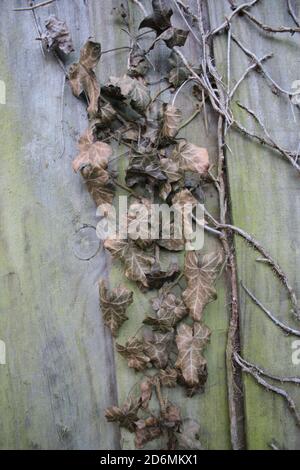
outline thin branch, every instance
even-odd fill
[[[231,100],[237,90],[241,84],[252,70],[257,68],[258,64],[262,64],[265,61],[273,57],[273,54],[271,53],[269,54],[267,54],[260,59],[258,59],[258,63],[256,61],[251,64],[245,71],[243,75],[241,77],[237,82],[233,88],[229,93],[229,99]]]
[[[256,370],[248,366],[240,356],[239,354],[235,353],[234,355],[234,359],[244,372],[252,376],[256,381],[258,383],[263,386],[266,390],[271,391],[283,397],[287,404],[291,412],[295,418],[297,426],[300,426],[300,415],[297,409],[294,401],[286,391],[275,386],[270,384],[264,380]]]
[[[290,15],[293,19],[295,23],[299,28],[300,26],[300,21],[295,12],[291,3],[291,0],[287,0],[288,10],[288,11]]]
[[[223,31],[224,30],[228,29],[229,25],[229,24],[233,18],[243,10],[245,11],[245,10],[250,8],[257,4],[259,0],[253,0],[250,2],[244,3],[242,4],[234,10],[231,14],[220,26],[216,28],[212,31],[209,34],[210,37],[215,35]]]
[[[263,137],[257,136],[251,132],[246,130],[239,124],[235,120],[233,124],[245,133],[245,131],[250,135],[255,138],[259,139],[261,143],[264,143],[276,150],[298,171],[300,172],[300,167],[297,163],[293,157],[293,154],[276,143],[271,136],[265,126],[261,119],[250,109],[246,106],[238,102],[237,101],[238,106],[252,116],[262,129],[268,140],[264,139]]]
[[[294,289],[290,285],[287,276],[283,270],[279,265],[256,239],[242,229],[233,225],[227,224],[222,224],[216,221],[206,209],[204,209],[206,214],[218,230],[219,229],[230,230],[238,235],[244,239],[257,251],[266,259],[267,259],[269,264],[272,268],[279,279],[285,287],[288,293],[293,307],[294,313],[297,319],[300,320],[300,314],[299,310],[298,301]]]
[[[257,66],[260,70],[264,77],[271,82],[274,87],[280,92],[288,96],[289,97],[295,96],[299,94],[298,92],[293,92],[286,90],[283,88],[277,83],[275,81],[265,69],[262,65],[262,61],[258,59],[256,55],[245,47],[237,37],[233,34],[232,33],[232,38],[235,43],[242,49],[245,54],[255,62]],[[273,55],[271,52],[270,57]]]
[[[31,11],[41,7],[46,6],[50,4],[51,4],[57,0],[49,0],[38,4],[33,5],[28,7],[18,8],[13,9],[13,11]]]
[[[253,364],[248,361],[244,359],[243,359],[239,356],[241,361],[247,366],[255,370],[259,374],[271,379],[277,381],[281,383],[292,383],[298,385],[300,384],[300,377],[292,377],[278,376],[266,371],[255,364]]]
[[[285,333],[300,337],[300,331],[292,328],[286,325],[276,318],[273,313],[266,308],[255,296],[241,281],[241,285],[247,294],[258,307],[273,321],[275,325],[282,329]]]
[[[195,33],[191,26],[189,24],[185,17],[176,0],[173,0],[173,4],[174,4],[179,14],[183,20],[189,30],[197,42],[201,45],[202,45],[202,42],[200,38],[197,37]]]
[[[294,34],[292,33],[300,32],[300,27],[285,27],[281,26],[275,27],[277,26],[271,26],[264,24],[248,12],[244,11],[243,13],[254,23],[260,28],[267,32],[272,33],[289,33]]]

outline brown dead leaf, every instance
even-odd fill
[[[144,323],[153,327],[153,328],[164,332],[172,330],[176,325],[182,319],[188,314],[187,310],[181,298],[177,297],[172,293],[167,290],[168,288],[163,287],[159,293],[159,297],[154,299],[152,302],[152,307],[156,312],[156,316],[148,316],[144,321]]]
[[[163,110],[163,118],[162,133],[162,137],[170,139],[174,138],[178,132],[179,127],[181,120],[181,112],[179,109],[172,105],[165,104]]]
[[[94,141],[93,132],[90,128],[80,137],[79,143],[79,150],[80,152],[73,162],[73,168],[75,172],[81,171],[83,169],[88,166],[91,169],[106,170],[108,165],[108,160],[112,153],[112,149],[109,145],[104,142]],[[108,180],[108,174],[107,177]]]
[[[182,296],[191,316],[194,321],[201,321],[203,313],[203,310],[208,303],[216,299],[216,292],[213,286],[215,280],[218,273],[218,270],[222,261],[222,257],[220,253],[211,253],[200,257],[199,252],[193,251],[186,252],[184,273],[187,280],[187,287]]]
[[[135,245],[131,240],[111,239],[107,239],[104,244],[105,248],[107,248],[115,259],[120,259],[124,263],[125,269],[125,274],[128,279],[141,283],[144,287],[148,287],[148,283],[147,274],[151,273],[152,267],[155,263],[155,257],[146,253]]]
[[[100,95],[100,88],[94,70],[101,56],[101,44],[90,41],[88,41],[81,50],[79,62],[71,65],[69,71],[69,79],[73,94],[77,97],[79,97],[83,91],[86,95],[89,103],[87,110],[91,118],[98,113],[98,103]]]
[[[48,51],[61,51],[67,55],[74,51],[74,48],[69,30],[65,22],[60,20],[54,16],[50,16],[45,22],[46,31],[42,34],[41,38],[45,46]]]
[[[179,351],[176,363],[176,367],[181,371],[184,380],[187,386],[191,388],[194,388],[198,386],[200,382],[200,377],[207,364],[206,360],[202,355],[203,350],[208,342],[211,332],[208,327],[199,323],[194,323],[193,328],[186,324],[181,324],[178,328],[176,339],[176,343]]]
[[[116,348],[119,353],[128,361],[128,367],[132,368],[138,371],[142,371],[147,365],[150,361],[149,357],[144,354],[144,343],[135,337],[131,337],[126,341],[125,346],[120,345],[116,342]]]
[[[163,425],[174,430],[174,431],[178,431],[182,420],[181,419],[181,412],[179,407],[175,405],[170,402],[167,402],[165,411],[162,413],[162,417]]]
[[[147,409],[152,396],[152,391],[154,383],[153,382],[153,378],[146,377],[140,384],[141,396],[140,401],[141,399],[141,406],[143,409]]]
[[[208,170],[210,165],[209,160],[207,149],[199,147],[184,140],[181,140],[177,145],[174,151],[172,156],[172,160],[177,163],[181,170],[186,171],[190,171],[198,173],[202,176],[206,174]]]
[[[139,402],[131,397],[129,397],[126,401],[121,408],[115,406],[108,408],[105,412],[105,416],[108,422],[117,422],[120,426],[125,428],[129,430],[130,432],[134,432],[136,428],[135,422],[139,419],[137,413],[139,409]]]
[[[159,420],[152,416],[146,419],[141,419],[135,422],[136,427],[135,434],[136,434],[135,441],[136,448],[139,449],[143,448],[145,444],[159,437],[162,433],[160,426]]]
[[[104,322],[110,329],[113,335],[116,336],[118,331],[121,326],[128,318],[126,315],[126,310],[133,301],[133,293],[124,287],[118,287],[113,289],[109,292],[105,281],[101,280],[99,284],[100,304]]]
[[[168,362],[169,354],[169,346],[172,341],[173,337],[173,333],[160,334],[162,333],[152,333],[150,338],[144,341],[144,351],[150,359],[154,367],[159,369],[163,369],[167,366]]]
[[[161,369],[159,373],[159,378],[162,386],[166,386],[167,387],[172,388],[176,387],[177,381],[177,374],[178,376],[176,369],[172,369],[171,367],[167,367],[166,369]]]
[[[153,11],[152,14],[143,19],[139,26],[139,29],[145,28],[147,27],[156,31],[157,35],[159,35],[171,26],[171,23],[170,19],[173,14],[172,9],[168,8],[167,2],[164,0],[152,0],[152,7]]]

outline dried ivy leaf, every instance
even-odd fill
[[[163,0],[152,0],[152,5],[153,13],[145,18],[140,24],[139,29],[147,27],[156,31],[157,35],[159,35],[171,26],[171,22],[170,19],[173,14],[172,9],[168,8],[166,2]]]
[[[151,362],[153,366],[159,369],[163,369],[167,366],[168,362],[169,354],[169,346],[173,339],[173,333],[168,333],[164,334],[158,333],[152,333],[149,339],[144,341],[144,350],[145,354],[149,357]]]
[[[179,407],[175,405],[170,402],[168,402],[167,401],[165,410],[162,414],[162,422],[164,426],[173,430],[174,431],[179,431],[180,425],[182,420],[181,417],[181,412]]]
[[[129,57],[129,68],[127,73],[131,77],[137,78],[138,77],[144,77],[147,72],[148,72],[149,68],[149,63],[146,59],[146,51],[145,51],[135,42],[132,47]]]
[[[171,49],[176,46],[184,46],[188,35],[189,31],[173,27],[171,27],[166,30],[158,37],[156,41],[159,40],[163,40],[166,44]]]
[[[148,287],[148,281],[146,275],[150,273],[155,262],[154,256],[149,255],[139,248],[130,240],[128,241],[115,238],[117,239],[109,239],[105,240],[104,245],[111,253],[114,259],[120,259],[124,263],[125,269],[125,274],[128,279],[141,283],[144,287]]]
[[[190,74],[189,70],[186,67],[183,62],[173,50],[168,60],[169,63],[171,67],[168,78],[169,83],[175,87],[173,88],[177,88],[179,87],[189,78]]]
[[[200,376],[206,368],[206,359],[202,356],[202,352],[209,340],[211,332],[208,327],[199,323],[194,323],[192,328],[186,324],[181,324],[178,328],[176,339],[176,343],[179,351],[177,360],[175,366],[181,371],[184,380],[188,387],[193,388],[197,387],[200,382]]]
[[[125,428],[129,430],[130,432],[134,432],[136,428],[135,422],[139,419],[137,413],[140,406],[137,400],[136,400],[131,397],[129,397],[126,401],[121,408],[115,406],[108,408],[105,412],[105,416],[108,422],[117,422],[120,426]]]
[[[168,366],[165,370],[161,369],[159,373],[159,378],[162,386],[166,386],[167,387],[172,388],[176,387],[177,381],[177,374],[178,376],[176,369],[173,369],[169,367]]]
[[[184,272],[187,280],[187,288],[182,295],[185,303],[189,310],[190,314],[194,321],[201,321],[204,307],[211,301],[216,299],[216,292],[213,286],[215,280],[222,260],[222,257],[220,253],[212,253],[200,257],[198,252],[194,251],[186,252]]]
[[[174,159],[168,158],[161,158],[160,162],[160,166],[163,171],[168,179],[168,182],[171,183],[179,181],[182,177],[182,173],[179,162]]]
[[[131,187],[137,184],[141,185],[143,187],[147,184],[154,186],[163,182],[167,180],[166,175],[162,172],[158,158],[146,156],[134,156],[130,161],[126,173],[126,184]]]
[[[159,263],[154,263],[150,271],[146,273],[147,282],[150,289],[160,289],[165,282],[171,282],[176,276],[180,270],[177,263],[171,263],[167,269],[162,268]]]
[[[67,55],[74,51],[74,48],[71,36],[68,28],[65,22],[60,20],[54,16],[50,16],[45,22],[46,31],[42,34],[41,38],[46,47],[48,51],[54,51],[58,50],[62,52]]]
[[[181,112],[179,109],[172,105],[164,104],[163,115],[162,133],[162,137],[173,139],[175,137],[178,132],[179,127],[181,119]]]
[[[149,357],[144,353],[144,343],[135,337],[127,339],[125,346],[120,345],[116,342],[116,348],[119,353],[128,361],[128,367],[132,368],[138,371],[142,371],[147,365],[150,361]]]
[[[130,103],[133,109],[137,111],[138,113],[143,114],[149,104],[151,99],[149,89],[140,81],[135,79],[134,82],[130,97],[131,99]]]
[[[151,326],[155,329],[159,330],[163,332],[169,331],[173,329],[179,321],[181,321],[188,313],[186,308],[181,298],[172,293],[168,291],[168,287],[163,288],[159,292],[159,297],[153,299],[152,304],[153,309],[156,311],[156,316],[147,316],[143,323]]]
[[[153,378],[146,377],[140,384],[141,395],[140,400],[142,409],[147,409],[152,396],[152,391],[154,383],[153,382]]]
[[[111,330],[113,336],[116,336],[118,331],[121,326],[128,318],[126,314],[127,307],[133,302],[133,293],[124,287],[120,287],[114,288],[110,293],[104,280],[101,280],[99,284],[100,303],[103,316],[104,322]]]
[[[180,432],[176,433],[178,448],[181,450],[204,450],[199,440],[200,432],[200,424],[195,421],[189,418],[184,420],[182,424]]]
[[[103,142],[98,141],[94,141],[93,131],[90,127],[80,138],[79,143],[79,154],[73,162],[73,168],[75,172],[82,171],[85,167],[89,167],[91,169],[106,170],[108,165],[108,160],[112,153],[112,148],[107,144]],[[107,175],[107,181],[108,179],[108,173]]]
[[[136,435],[135,440],[135,445],[137,449],[143,448],[145,444],[159,437],[162,433],[160,426],[159,420],[152,416],[144,420],[143,418],[135,422],[136,427],[135,434]]]
[[[114,187],[111,181],[110,176],[107,170],[108,160],[112,152],[111,147],[106,143],[98,141],[94,141],[93,131],[90,127],[81,137],[79,141],[79,150],[80,152],[73,162],[73,168],[75,172],[80,171],[86,182],[87,188],[97,206],[104,203],[112,203],[114,195]]]
[[[177,163],[181,170],[186,171],[190,171],[198,173],[202,176],[206,174],[208,170],[210,165],[209,161],[209,157],[207,149],[199,147],[186,141],[187,140],[181,140],[177,145],[171,157],[173,161]]]
[[[103,88],[103,92],[108,96],[112,98],[127,102],[133,109],[142,114],[146,109],[149,104],[151,99],[149,90],[142,81],[132,78],[127,75],[122,76],[124,77],[110,77],[108,82]]]
[[[79,97],[83,91],[86,95],[89,103],[87,110],[90,116],[94,116],[98,111],[98,102],[100,95],[100,88],[94,70],[101,56],[101,44],[90,41],[87,41],[81,50],[79,62],[71,65],[69,69],[69,79],[73,94],[77,97]]]

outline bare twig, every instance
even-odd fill
[[[272,53],[268,54],[267,54],[260,59],[258,59],[258,64],[256,61],[251,64],[245,71],[244,73],[229,93],[229,99],[233,99],[232,98],[237,90],[241,84],[246,78],[251,71],[257,68],[259,62],[259,64],[261,64],[265,61],[274,56],[273,55]]]
[[[256,381],[258,383],[263,386],[266,390],[271,391],[283,397],[287,404],[291,412],[295,418],[297,424],[300,428],[300,415],[297,409],[294,401],[286,391],[268,383],[262,378],[255,368],[248,366],[238,353],[234,353],[234,359],[244,372],[252,376]]]
[[[244,3],[242,4],[234,10],[228,18],[218,27],[209,33],[209,36],[213,36],[223,31],[224,30],[228,29],[229,25],[229,24],[233,18],[243,10],[244,11],[252,7],[256,4],[257,4],[259,0],[253,0],[250,2]]]
[[[271,83],[279,92],[284,94],[288,96],[289,97],[295,96],[299,93],[286,90],[279,85],[270,75],[265,69],[262,64],[262,60],[259,60],[256,55],[245,47],[237,37],[233,34],[232,33],[232,38],[235,43],[242,49],[245,54],[255,62],[257,66],[260,70],[264,77],[271,82]],[[270,56],[271,58],[273,54],[271,52]]]
[[[243,11],[244,16],[245,15],[254,23],[260,28],[267,32],[272,33],[292,33],[300,32],[300,27],[295,27],[273,26],[268,25],[264,24],[248,12],[247,11]]]
[[[46,6],[50,4],[51,4],[57,0],[49,0],[38,4],[33,5],[28,7],[18,8],[13,9],[13,11],[31,11],[41,7]]]
[[[216,221],[206,209],[204,209],[206,214],[218,230],[219,229],[230,230],[238,235],[248,242],[250,246],[251,246],[258,252],[266,259],[276,275],[285,287],[289,295],[296,319],[300,319],[298,301],[294,289],[290,285],[287,276],[283,270],[279,265],[256,239],[242,229],[233,225],[227,224],[222,224]]]
[[[189,24],[185,17],[176,0],[173,0],[173,4],[174,4],[179,14],[183,20],[190,32],[198,43],[201,44],[203,44],[202,43],[201,39],[197,36],[192,28]]]
[[[300,172],[300,167],[296,162],[293,154],[276,143],[269,133],[261,119],[250,109],[246,106],[238,102],[237,101],[238,106],[252,116],[262,129],[268,140],[265,139],[247,130],[236,121],[235,120],[233,124],[243,132],[251,136],[252,137],[257,138],[260,142],[265,144],[278,151],[296,170]]]
[[[240,360],[247,366],[251,368],[261,375],[281,383],[291,383],[299,385],[300,383],[300,377],[292,377],[278,376],[264,370],[255,364],[253,364],[243,358],[243,360],[240,356]]]
[[[300,337],[300,331],[292,328],[286,325],[276,318],[273,313],[266,308],[255,296],[241,281],[241,286],[256,305],[273,321],[275,325],[282,329],[285,333]]]

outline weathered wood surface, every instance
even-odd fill
[[[99,313],[97,282],[99,277],[109,274],[111,286],[125,280],[117,263],[110,266],[101,250],[94,257],[98,244],[92,229],[81,229],[86,224],[95,225],[97,221],[94,206],[79,176],[74,175],[70,164],[76,152],[76,141],[87,125],[85,105],[73,97],[56,61],[42,54],[32,12],[15,13],[11,9],[26,5],[25,0],[1,1],[0,32],[0,80],[6,81],[7,105],[0,105],[1,202],[0,275],[1,279],[0,314],[0,339],[7,343],[7,366],[0,365],[0,448],[87,449],[119,448],[120,442],[118,428],[104,420],[104,408],[124,399],[139,377],[129,370],[124,360],[114,355],[110,334],[104,326]],[[231,131],[227,139],[232,153],[227,151],[233,222],[247,230],[263,243],[288,273],[290,281],[299,295],[300,287],[296,276],[299,263],[299,179],[295,172],[279,157]],[[205,394],[187,400],[180,391],[169,397],[182,406],[183,416],[197,419],[201,426],[200,440],[205,449],[230,449],[225,361],[225,347],[228,322],[228,302],[225,277],[218,280],[218,300],[207,307],[204,319],[213,332],[206,354],[209,371]],[[115,22],[111,10],[121,2],[115,0],[57,0],[54,4],[35,11],[41,25],[50,12],[56,14],[70,25],[76,49],[71,60],[77,60],[80,47],[90,35],[101,42],[104,49],[127,45],[128,37]],[[266,448],[274,438],[281,447],[300,448],[299,431],[282,399],[264,391],[249,378],[245,376],[246,431],[248,448]],[[282,335],[241,291],[242,333],[243,353],[245,357],[278,374],[300,375],[291,360],[293,338]],[[294,107],[294,115],[287,97],[276,97],[261,77],[253,72],[235,97],[258,111],[275,137],[287,147],[297,148],[299,141],[299,111]],[[275,50],[276,56],[266,65],[273,77],[288,90],[298,78],[298,36],[283,35],[275,38],[259,31],[245,19],[238,18],[235,28],[236,34],[259,55]],[[240,240],[236,240],[239,276],[279,317],[293,325],[285,292],[266,266],[256,262],[257,255]],[[181,134],[196,144],[208,147],[212,159],[216,158],[216,125],[214,116],[209,113],[209,134],[200,116]],[[284,0],[264,0],[254,13],[268,23],[292,25]],[[129,320],[122,328],[118,341],[122,344],[129,334],[135,333],[149,308],[148,300],[134,287],[136,306],[129,309]],[[126,54],[121,51],[103,56],[98,71],[102,84],[110,75],[121,75],[126,67]],[[226,0],[209,0],[208,5],[212,27],[220,24],[228,12]],[[232,46],[232,81],[240,77],[248,63],[236,46]],[[226,78],[226,41],[221,37],[214,45],[217,65]],[[178,97],[178,106],[183,105],[185,118],[194,110],[188,86]],[[197,62],[202,54],[192,37],[184,49],[191,60]],[[217,197],[209,185],[206,189],[207,208],[217,216]],[[139,9],[129,1],[133,26],[136,30],[140,15]],[[212,236],[206,236],[205,250],[209,251],[220,246]],[[164,63],[165,53],[163,47],[154,60],[157,67]],[[122,447],[132,447],[132,437],[122,434]],[[235,108],[240,121],[250,127],[252,122]],[[291,395],[300,403],[298,389],[291,387]],[[191,8],[196,8],[197,1],[190,1]]]
[[[0,30],[0,79],[5,81],[7,90],[7,105],[0,105],[1,204],[1,295],[0,338],[5,341],[7,349],[7,366],[0,366],[0,448],[87,449],[119,448],[118,429],[106,423],[103,416],[105,408],[117,401],[111,336],[105,328],[99,313],[97,280],[100,274],[106,272],[105,257],[100,253],[89,261],[79,259],[95,252],[94,230],[86,230],[91,244],[80,243],[76,231],[85,224],[95,225],[96,217],[95,208],[80,178],[73,173],[71,163],[76,151],[76,142],[80,134],[87,126],[85,105],[73,97],[67,83],[63,92],[64,76],[56,61],[49,56],[43,58],[31,12],[13,12],[12,8],[26,5],[25,1],[1,1]],[[68,21],[77,50],[72,59],[77,59],[80,48],[90,35],[112,48],[118,40],[118,32],[112,23],[111,8],[119,2],[58,0],[55,4],[36,10],[37,19],[42,23],[51,12]],[[101,64],[108,74],[119,73],[120,57],[105,56]]]
[[[300,295],[299,273],[300,251],[299,237],[300,223],[300,200],[299,175],[281,157],[231,130],[226,140],[231,151],[227,151],[227,157],[233,222],[255,236],[284,269],[299,299]],[[300,375],[300,367],[292,363],[292,344],[297,338],[283,334],[247,296],[240,288],[242,353],[246,359],[277,375],[293,376]],[[267,449],[274,439],[281,448],[300,449],[300,431],[282,398],[264,390],[250,377],[244,376],[244,381],[247,447],[251,449]],[[252,72],[239,89],[233,101],[240,101],[258,114],[275,140],[286,148],[296,151],[299,145],[299,108],[292,106],[289,98],[284,95],[276,95],[260,74]],[[260,57],[270,52],[275,56],[265,64],[266,69],[277,83],[287,90],[291,90],[293,82],[299,79],[299,34],[272,34],[261,31],[246,18],[239,17],[232,24],[232,31],[246,47]],[[279,319],[292,326],[298,326],[294,322],[285,290],[266,265],[255,260],[260,257],[240,239],[235,239],[239,278]],[[295,26],[287,11],[287,2],[283,0],[263,0],[250,12],[265,24],[276,26]],[[231,48],[231,87],[235,84],[250,62],[233,42]],[[208,2],[212,28],[218,26],[230,12],[229,2],[213,0]],[[227,43],[226,35],[215,40],[216,63],[225,82],[227,78]],[[234,116],[245,126],[253,131],[260,131],[249,117],[234,104]],[[288,391],[300,407],[300,395],[297,386],[276,384]],[[292,1],[296,12],[300,16],[300,1]]]

